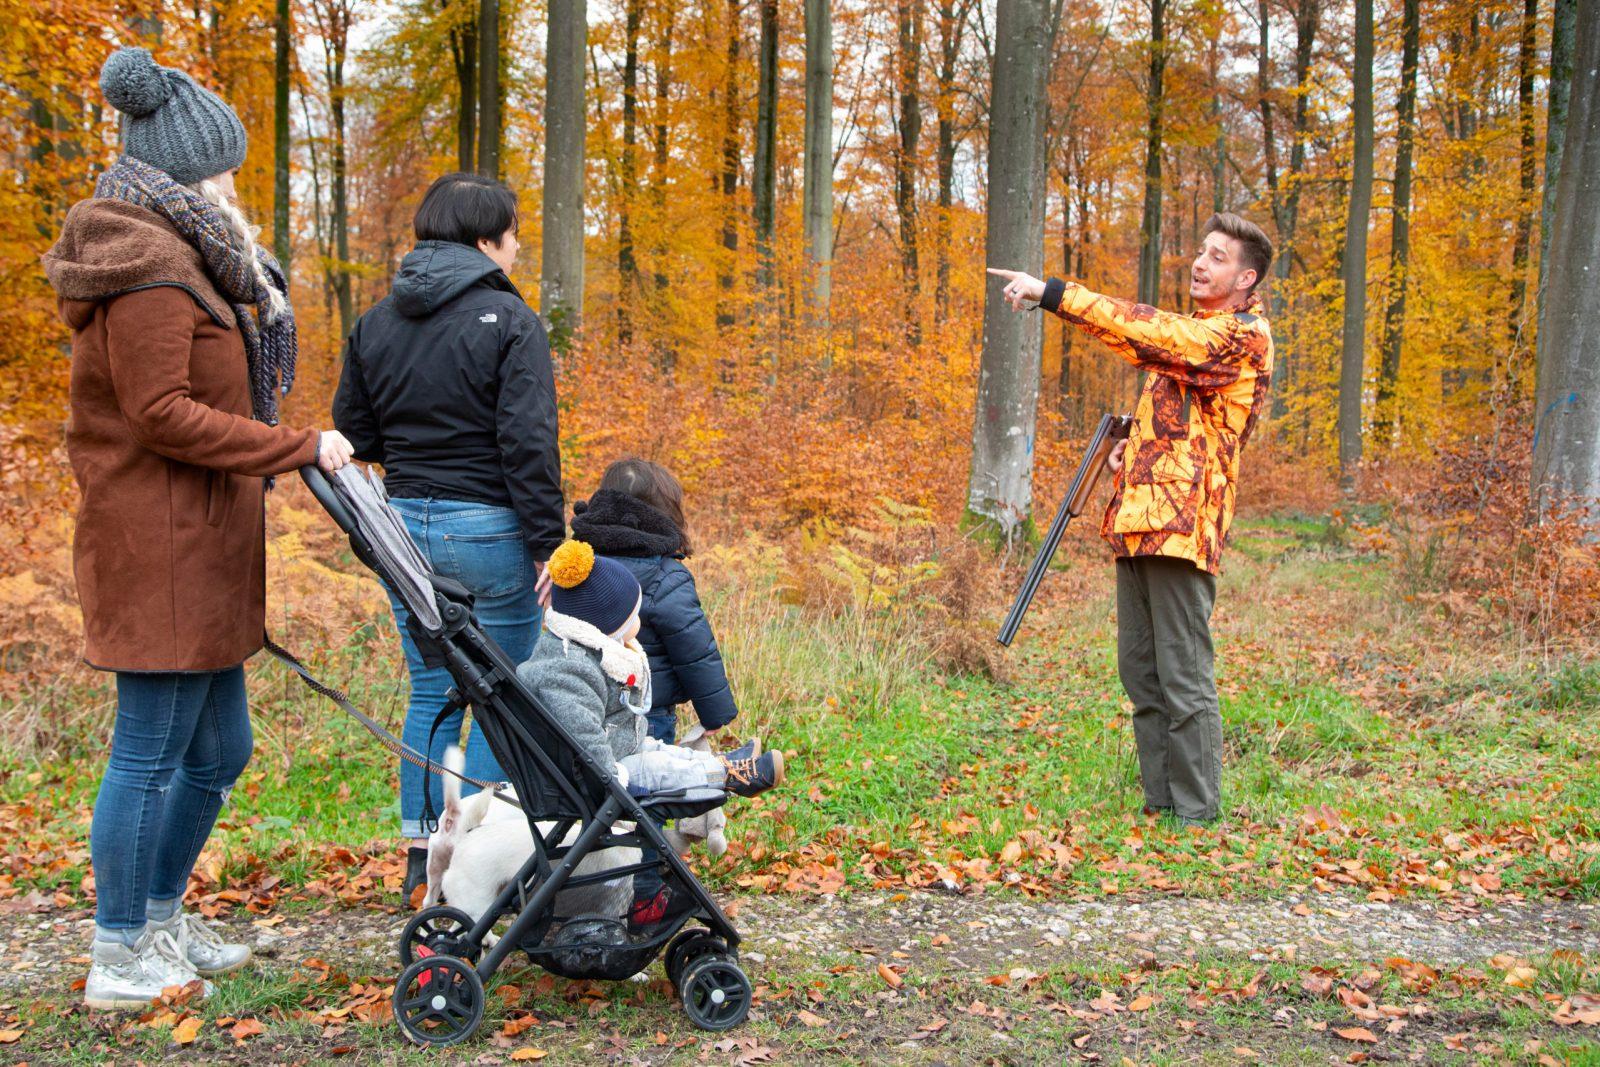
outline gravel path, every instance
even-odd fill
[[[747,936],[742,953],[753,962],[780,965],[784,957],[808,959],[893,957],[916,966],[987,974],[1022,967],[1037,971],[1056,964],[1102,960],[1123,964],[1154,958],[1163,963],[1227,956],[1318,963],[1375,962],[1398,956],[1437,966],[1481,963],[1500,953],[1528,956],[1565,948],[1590,957],[1600,954],[1600,904],[1556,901],[1493,904],[1465,911],[1426,903],[1370,903],[1316,894],[1259,901],[1170,899],[1054,902],[994,897],[853,893],[842,898],[738,897],[735,922]],[[405,916],[354,910],[260,920],[238,917],[229,922],[230,936],[250,941],[262,958],[288,968],[315,956],[355,974],[386,974],[393,966],[393,940]],[[0,916],[0,990],[36,985],[42,976],[82,970],[93,921],[79,911],[69,915]]]

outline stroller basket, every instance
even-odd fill
[[[692,1022],[705,1029],[722,1030],[738,1025],[748,1014],[754,990],[738,962],[740,935],[661,833],[663,821],[702,813],[724,803],[725,793],[713,788],[634,798],[569,735],[517,676],[514,665],[476,621],[471,593],[432,570],[388,501],[380,478],[353,464],[329,477],[313,466],[300,471],[312,493],[349,537],[353,551],[404,603],[411,615],[411,633],[427,664],[446,666],[452,678],[451,705],[472,708],[475,722],[509,780],[531,829],[532,852],[484,915],[472,916],[448,905],[425,909],[410,920],[400,938],[401,973],[394,991],[395,1018],[409,1039],[422,1044],[450,1045],[472,1037],[487,1010],[483,985],[512,951],[521,949],[534,963],[567,978],[621,980],[636,974],[665,950],[665,968]],[[660,922],[642,923],[629,913],[634,877],[652,871],[677,902]]]

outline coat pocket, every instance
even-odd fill
[[[1199,443],[1189,440],[1152,439],[1142,442],[1129,461],[1125,472],[1121,502],[1112,524],[1113,533],[1133,534],[1154,532],[1189,535],[1195,530],[1202,493],[1202,479],[1205,470],[1204,451]]]
[[[205,492],[206,496],[206,520],[208,525],[215,527],[221,526],[226,518],[228,489],[227,482],[228,475],[224,472],[208,468],[206,472]]]

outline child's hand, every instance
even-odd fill
[[[551,601],[551,592],[552,580],[546,563],[538,563],[539,574],[536,583],[536,591],[538,603],[541,609],[549,608]]]

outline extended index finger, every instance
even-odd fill
[[[993,267],[987,268],[987,272],[994,275],[1000,276],[1009,280],[1013,280],[1019,276],[1021,272]]]

